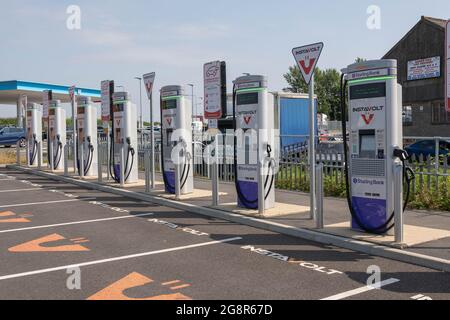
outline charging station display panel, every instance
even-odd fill
[[[385,223],[387,215],[387,157],[386,125],[387,107],[387,86],[386,81],[350,84],[349,90],[351,131],[350,138],[351,170],[351,186],[352,200],[356,213],[364,224],[374,228]]]

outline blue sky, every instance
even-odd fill
[[[271,90],[279,90],[287,86],[282,76],[293,63],[291,49],[296,46],[323,40],[325,46],[319,66],[323,68],[341,68],[351,63],[357,57],[372,59],[379,58],[393,46],[423,15],[450,19],[450,0],[425,1],[409,0],[375,1],[355,0],[327,1],[280,0],[276,1],[256,0],[227,1],[195,0],[188,1],[116,0],[73,0],[69,1],[33,0],[2,1],[0,16],[0,26],[2,33],[0,81],[16,79],[98,88],[101,80],[114,79],[118,85],[123,85],[134,96],[134,102],[138,104],[138,83],[133,78],[152,71],[157,71],[156,90],[164,85],[195,83],[197,96],[202,96],[202,64],[212,60],[222,59],[228,62],[228,77],[230,81],[245,72],[268,75]],[[81,8],[81,30],[70,31],[66,27],[67,7],[73,4]],[[366,27],[367,9],[371,4],[381,7],[381,30],[370,30]],[[14,117],[15,108],[7,114]]]

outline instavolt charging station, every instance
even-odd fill
[[[29,156],[28,157],[29,161],[28,166],[38,166],[38,160],[42,158],[42,119],[43,114],[41,105],[34,103],[29,103],[27,106],[27,140]]]
[[[402,114],[402,88],[397,82],[397,60],[376,60],[352,64],[342,71],[341,88],[342,114],[346,115],[346,99],[348,94],[349,149],[345,141],[347,126],[344,116],[342,121],[344,137],[345,166],[348,202],[352,218],[352,228],[359,231],[364,231],[377,234],[387,234],[397,223],[396,235],[401,229],[403,211],[406,207],[409,195],[409,186],[414,177],[413,172],[406,166],[407,154],[403,149]],[[402,180],[406,180],[407,186],[406,203],[402,206]]]
[[[64,160],[64,150],[66,143],[66,111],[62,106],[60,100],[52,100],[49,105],[49,144],[48,157],[50,168],[53,170],[63,170],[65,165]]]
[[[233,91],[233,112],[235,136],[234,158],[235,176],[235,183],[238,199],[238,207],[262,211],[273,208],[275,204],[275,164],[274,157],[275,151],[273,94],[268,93],[267,78],[259,75],[250,75],[237,78],[234,82]]]
[[[77,168],[80,176],[88,177],[95,176],[97,173],[98,151],[96,150],[97,146],[97,110],[90,97],[82,96],[77,96],[77,138],[78,142],[77,147]]]
[[[126,92],[118,92],[113,94],[113,103],[112,134],[112,140],[110,148],[110,173],[115,182],[122,184],[130,184],[138,182],[138,170],[137,147],[138,143],[137,138],[137,120],[136,107],[131,103],[129,94]]]
[[[183,195],[193,193],[194,184],[193,179],[193,163],[192,132],[192,107],[191,102],[186,96],[183,86],[166,86],[161,89],[161,99],[160,103],[162,127],[161,140],[162,147],[161,148],[163,178],[165,186],[165,191],[170,194]]]

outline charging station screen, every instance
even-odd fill
[[[78,113],[79,115],[84,114],[85,114],[85,108],[83,107],[78,107]]]
[[[114,104],[113,111],[114,112],[123,112],[124,110],[124,105],[122,104],[116,104],[115,106]]]
[[[360,151],[363,152],[371,152],[375,153],[376,149],[376,142],[375,135],[362,135],[360,141]]]
[[[163,110],[169,110],[176,109],[177,107],[177,100],[175,99],[169,99],[171,100],[167,100],[163,101],[162,106]]]
[[[54,116],[55,114],[55,109],[49,109],[49,114],[50,116]]]
[[[257,92],[253,93],[237,94],[237,105],[249,105],[258,104],[259,101]]]
[[[356,85],[350,87],[350,99],[353,100],[366,99],[370,98],[385,97],[386,95],[386,83],[384,82],[378,82],[380,83],[375,83]]]

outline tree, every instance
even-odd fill
[[[318,98],[318,112],[323,113],[329,116],[331,120],[340,120],[340,79],[341,73],[335,69],[330,69],[322,70],[319,68],[315,68],[315,93]],[[284,75],[285,80],[287,81],[290,87],[285,89],[296,93],[308,93],[308,86],[304,80],[297,65],[289,68],[289,72]]]

